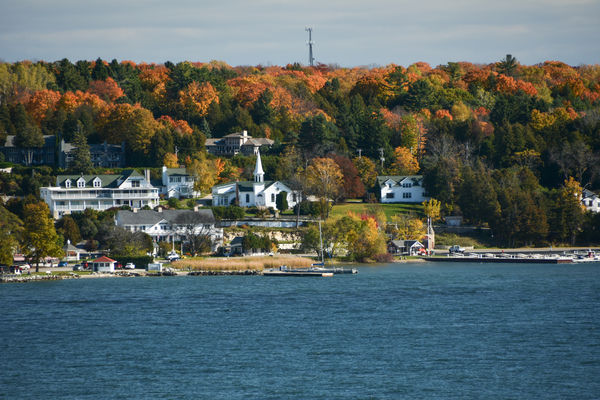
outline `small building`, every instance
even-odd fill
[[[445,216],[444,219],[446,223],[447,226],[458,227],[462,225],[463,217],[461,216]]]
[[[86,251],[71,244],[70,240],[67,240],[67,244],[62,248],[65,253],[65,258],[63,258],[67,261],[79,261],[81,258],[81,254],[87,253],[86,252]]]
[[[92,271],[95,272],[106,273],[110,273],[114,272],[116,267],[117,261],[109,258],[105,256],[103,256],[93,261],[92,262]]]
[[[166,198],[170,198],[174,197],[179,199],[196,197],[200,195],[200,193],[194,190],[195,177],[184,168],[168,168],[165,166],[162,167],[162,187],[161,192]]]
[[[595,212],[600,212],[600,197],[591,191],[586,189],[584,189],[582,193],[582,201],[581,199],[582,204],[588,211]]]
[[[248,135],[247,131],[245,129],[240,133],[233,133],[220,138],[207,138],[205,144],[207,152],[214,155],[228,155],[232,156],[241,153],[245,155],[256,155],[261,148],[270,148],[274,142],[272,139],[264,138],[254,138]]]
[[[411,176],[378,176],[376,184],[376,195],[381,203],[399,203],[403,202],[408,203],[421,203],[430,199],[426,194],[423,184],[423,175],[413,175]]]
[[[416,240],[393,240],[388,243],[388,251],[390,254],[407,255],[411,256],[419,254],[425,247],[423,244]]]

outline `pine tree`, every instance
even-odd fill
[[[74,148],[73,153],[73,162],[71,168],[73,172],[78,173],[86,174],[91,172],[93,165],[91,159],[90,149],[88,144],[87,139],[82,129],[82,125],[79,121],[77,129],[74,137],[73,144]]]

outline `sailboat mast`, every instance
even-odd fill
[[[319,220],[319,229],[320,243],[321,257],[321,261],[324,267],[324,253],[322,235],[321,224],[321,220]]]

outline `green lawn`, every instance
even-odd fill
[[[330,218],[339,218],[345,216],[349,211],[360,214],[375,210],[381,209],[385,214],[389,222],[392,215],[413,212],[419,217],[424,217],[423,211],[423,207],[421,204],[409,203],[394,203],[390,204],[374,203],[353,203],[345,203],[334,205],[330,213]]]

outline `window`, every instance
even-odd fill
[[[246,194],[246,203],[249,203],[250,202],[250,198],[249,194]]]
[[[404,188],[408,188],[412,187],[412,183],[410,182],[406,182],[402,184],[403,189]]]
[[[82,188],[85,187],[85,181],[83,179],[79,179],[77,182],[77,186],[78,188]]]
[[[394,198],[394,193],[386,193],[386,198],[390,199],[393,198]]]
[[[403,198],[405,199],[412,198],[412,193],[408,192],[409,193],[404,192],[406,193],[403,193]]]
[[[100,179],[96,178],[93,183],[93,186],[96,187],[101,187],[101,183]]]
[[[131,182],[131,186],[134,187],[140,187],[140,181],[138,180],[132,180]]]
[[[271,202],[275,202],[275,195],[273,192],[271,195]]]
[[[65,181],[65,187],[67,188],[71,188],[71,182],[69,179]]]
[[[295,193],[292,195],[293,201],[293,202],[297,202],[297,195]]]

